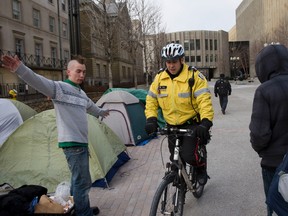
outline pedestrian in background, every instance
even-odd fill
[[[56,119],[58,134],[58,144],[60,148],[62,148],[67,160],[69,168],[71,172],[71,194],[74,200],[76,215],[79,216],[90,216],[99,214],[99,208],[90,208],[89,193],[92,183],[89,168],[88,135],[88,122],[86,112],[97,117],[100,116],[105,117],[109,114],[109,110],[100,109],[86,94],[80,87],[84,80],[86,73],[86,68],[83,57],[79,56],[68,63],[67,70],[68,79],[64,81],[56,81],[50,80],[34,72],[20,61],[17,56],[11,56],[6,55],[2,57],[2,66],[15,73],[24,81],[32,87],[52,99],[56,114]]]
[[[228,95],[232,95],[231,94],[232,91],[231,86],[228,80],[229,79],[225,79],[225,75],[224,74],[220,74],[220,79],[216,81],[214,88],[214,91],[215,97],[218,97],[219,94],[219,100],[222,113],[225,115],[226,110],[228,102]]]
[[[250,141],[254,150],[256,151],[261,159],[261,164],[263,181],[266,198],[276,169],[282,161],[284,156],[288,150],[288,52],[286,46],[273,44],[274,45],[269,45],[262,49],[257,56],[255,64],[256,73],[261,84],[255,91],[251,120],[249,127],[250,131]],[[268,205],[267,208],[267,215],[271,216],[273,211]],[[287,211],[285,215],[288,215]]]

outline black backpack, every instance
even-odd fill
[[[228,94],[227,83],[223,80],[219,80],[218,85],[218,93],[220,96],[227,95]]]

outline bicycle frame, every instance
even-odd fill
[[[188,188],[188,189],[192,191],[193,189],[193,187],[188,175],[184,166],[184,164],[183,164],[179,154],[180,154],[180,141],[178,136],[176,136],[176,140],[174,150],[173,160],[175,160],[171,163],[174,164],[178,165],[178,175],[179,177],[183,176],[183,177]],[[191,168],[193,169],[193,167],[189,165],[190,167]]]
[[[180,154],[180,145],[181,145],[179,136],[186,133],[191,135],[194,132],[190,129],[165,128],[160,131],[160,135],[175,135],[176,139],[174,149],[173,161],[166,164],[166,170],[165,174],[154,195],[152,203],[150,212],[150,216],[163,215],[168,215],[181,216],[183,215],[185,199],[185,195],[188,190],[192,192],[195,198],[200,198],[202,195],[204,189],[204,185],[199,184],[196,170],[193,166],[189,165],[189,170],[187,173],[186,169],[185,164],[183,164]]]

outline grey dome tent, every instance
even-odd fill
[[[1,147],[5,140],[20,126],[23,122],[22,118],[17,108],[7,99],[0,99],[0,111],[1,109],[0,116],[0,147]]]
[[[16,100],[5,99],[0,98],[0,111],[1,109],[0,116],[0,148],[4,142],[13,132],[15,130],[20,126],[23,122],[24,121],[38,113],[36,111],[27,105],[21,102]]]
[[[58,147],[56,121],[54,108],[40,113],[28,119],[11,134],[0,149],[0,184],[4,183],[8,183],[15,188],[28,184],[40,185],[47,188],[49,192],[54,192],[58,184],[63,181],[70,181],[70,173],[63,151]],[[90,157],[90,171],[92,182],[106,178],[106,175],[116,162],[118,160],[118,156],[126,150],[126,147],[120,139],[115,135],[113,131],[95,117],[88,115],[88,137]]]
[[[96,103],[97,106],[110,110],[108,118],[103,119],[103,122],[110,128],[114,131],[123,142],[126,146],[133,145],[139,145],[143,142],[150,139],[150,138],[145,131],[145,126],[146,120],[144,112],[145,107],[141,101],[136,97],[128,92],[120,90],[112,91],[108,93],[103,95]]]

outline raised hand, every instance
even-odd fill
[[[104,116],[104,118],[108,116],[109,116],[109,111],[111,111],[107,109],[106,111],[105,109],[102,115],[103,118]]]
[[[2,66],[7,69],[11,71],[11,72],[15,72],[18,68],[20,66],[21,62],[16,54],[14,57],[6,55],[5,55],[1,57],[1,66]]]

